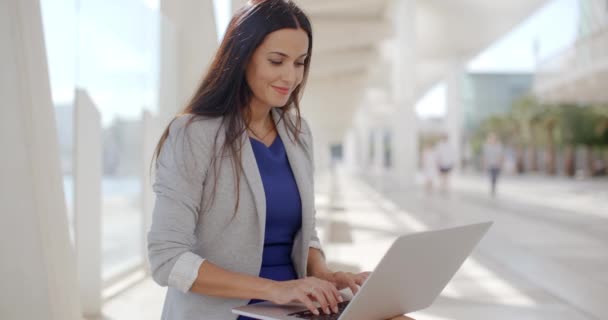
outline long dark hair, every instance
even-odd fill
[[[251,0],[234,14],[228,26],[221,44],[199,86],[184,109],[178,115],[193,115],[186,124],[186,127],[198,118],[214,118],[223,117],[220,128],[224,127],[225,139],[218,156],[216,153],[218,136],[221,130],[216,133],[210,162],[216,173],[210,206],[215,196],[218,174],[217,157],[224,158],[225,153],[229,155],[236,175],[236,185],[237,197],[235,207],[235,215],[239,204],[240,177],[243,171],[241,159],[241,153],[243,142],[242,138],[251,116],[249,107],[253,94],[247,83],[245,72],[254,52],[261,44],[268,34],[281,29],[303,29],[308,35],[309,45],[304,67],[304,74],[301,84],[296,87],[285,105],[279,121],[287,127],[295,142],[299,143],[301,124],[299,101],[308,76],[312,52],[313,37],[311,24],[305,13],[290,0]],[[169,134],[170,123],[162,135],[153,154],[157,162],[163,145]],[[285,115],[290,112],[295,112],[295,122]]]

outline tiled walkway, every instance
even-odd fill
[[[574,181],[537,177],[503,179],[498,198],[492,198],[487,195],[485,177],[465,176],[454,179],[452,191],[446,195],[440,193],[426,194],[421,187],[400,187],[388,177],[372,176],[357,178],[344,174],[327,175],[317,177],[317,225],[331,266],[336,269],[353,271],[372,270],[395,238],[401,234],[476,221],[492,220],[496,223],[438,299],[430,308],[413,314],[414,318],[421,320],[466,319],[578,319],[599,320],[608,318],[608,243],[608,183],[604,181]],[[162,305],[164,290],[148,279],[139,285],[105,304],[104,313],[108,319],[158,319]]]

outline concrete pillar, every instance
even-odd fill
[[[234,14],[239,8],[247,3],[247,0],[227,0],[230,1],[230,10],[231,14]]]
[[[102,139],[101,116],[87,92],[78,88],[75,93],[74,122],[74,193],[75,239],[82,313],[88,317],[101,317],[102,305],[102,299],[101,295],[102,287],[101,264],[102,266],[101,233],[102,220],[101,215],[102,200],[101,196],[102,166]]]
[[[165,126],[172,117],[184,107],[194,93],[205,73],[218,47],[217,36],[213,4],[213,0],[161,0],[161,12],[163,16],[161,20],[161,60],[159,93],[160,125]]]
[[[416,85],[416,75],[415,71],[416,59],[416,39],[415,24],[416,0],[394,0],[392,4],[393,22],[395,33],[394,53],[392,81],[392,99],[395,106],[396,114],[391,118],[392,132],[392,166],[394,173],[402,184],[407,185],[413,184],[415,178],[418,150],[418,137],[417,132],[414,94]]]
[[[446,100],[447,104],[446,123],[446,132],[453,152],[454,165],[455,163],[454,169],[458,171],[461,167],[461,158],[463,146],[463,138],[462,134],[463,124],[463,113],[464,93],[463,95],[464,66],[458,66],[448,74],[446,81],[447,87],[447,95]]]
[[[357,139],[357,134],[355,128],[350,128],[345,135],[343,142],[343,160],[344,168],[347,172],[351,173],[355,172],[358,164],[357,153],[359,152],[360,146]]]
[[[355,119],[356,118],[354,127],[356,139],[357,147],[357,159],[356,164],[357,170],[361,172],[365,172],[371,166],[370,151],[371,146],[370,143],[370,133],[369,129],[370,125],[368,123],[369,119],[365,115],[363,110],[359,110],[356,115]]]
[[[64,320],[81,319],[76,262],[68,231],[68,223],[62,181],[57,133],[50,89],[48,67],[46,59],[40,4],[38,0],[0,0],[0,61],[2,68],[0,75],[0,95],[2,102],[0,109],[0,149],[2,153],[2,163],[0,171],[0,211],[3,217],[0,226],[0,273],[2,280],[0,295],[1,319],[37,319]]]
[[[159,79],[158,102],[159,117],[158,122],[159,127],[166,127],[170,121],[179,111],[181,107],[178,97],[178,50],[178,37],[176,28],[171,20],[163,15],[160,20],[160,44],[161,50],[159,59],[160,63],[159,69],[160,74]]]
[[[384,138],[385,132],[383,128],[377,128],[373,130],[374,150],[373,167],[375,172],[379,174],[383,173],[385,169],[385,153]]]
[[[330,168],[331,162],[331,158],[330,147],[327,129],[322,126],[316,125],[316,121],[312,123],[309,123],[312,131],[314,144],[314,158],[315,172],[318,174],[328,171]]]

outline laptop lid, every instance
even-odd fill
[[[345,320],[386,319],[397,315],[409,313],[423,309],[431,305],[454,275],[492,224],[492,221],[474,224],[428,231],[400,236],[391,246],[373,272],[368,278],[357,295],[353,299],[340,318]]]

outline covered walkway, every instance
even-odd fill
[[[447,195],[438,192],[428,195],[421,186],[403,188],[386,177],[377,176],[355,177],[339,169],[333,174],[327,173],[317,178],[317,210],[319,231],[332,267],[353,271],[372,270],[395,238],[402,234],[477,221],[494,220],[495,225],[434,304],[428,309],[411,315],[419,320],[464,319],[554,319],[599,320],[608,316],[608,307],[603,303],[608,291],[608,180],[572,181],[559,178],[552,179],[541,177],[504,177],[497,198],[489,198],[485,177],[466,175],[455,177],[452,191]],[[105,305],[104,314],[111,319],[144,319],[157,318],[162,308],[164,290],[147,279],[134,288],[111,300]]]

